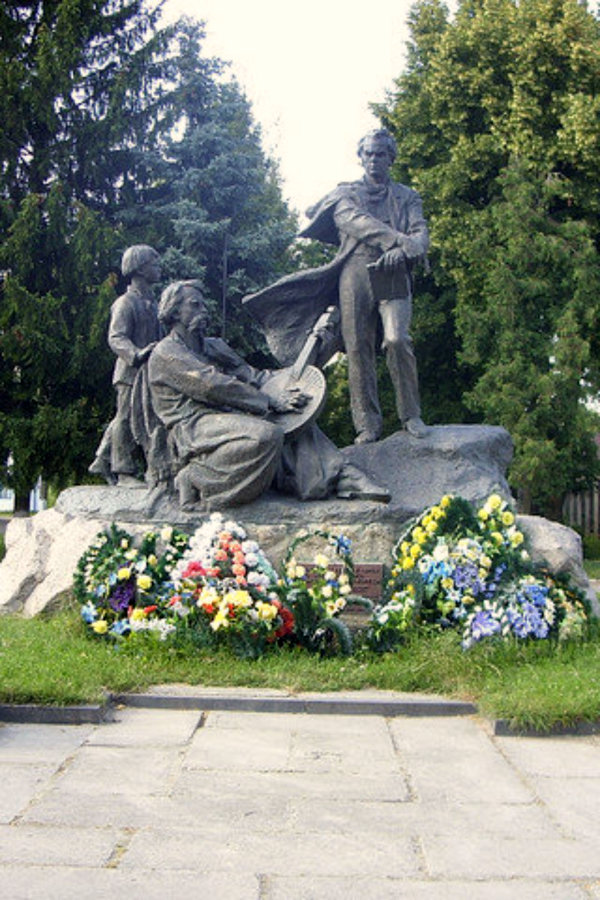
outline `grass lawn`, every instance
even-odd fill
[[[600,579],[600,559],[584,559],[584,568],[587,574],[590,579]]]
[[[380,656],[364,652],[350,658],[320,659],[300,651],[283,648],[255,661],[241,661],[224,652],[178,652],[168,645],[139,641],[116,649],[110,644],[88,637],[75,609],[28,620],[12,616],[0,617],[0,702],[62,704],[103,701],[107,694],[143,689],[153,684],[175,682],[194,684],[278,688],[293,692],[379,689],[436,693],[475,702],[483,716],[510,719],[514,726],[548,729],[557,724],[567,725],[600,719],[600,635],[588,643],[481,645],[463,652],[458,634],[447,632],[414,637],[396,653]]]

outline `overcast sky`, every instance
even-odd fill
[[[381,102],[403,68],[407,36],[406,20],[412,0],[369,0],[359,3],[342,0],[166,0],[169,16],[184,13],[207,22],[206,54],[231,61],[233,71],[253,105],[255,119],[262,125],[266,152],[279,160],[285,197],[301,212],[339,182],[360,176],[355,150],[359,138],[378,123],[368,109],[369,101]]]

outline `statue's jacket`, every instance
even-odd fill
[[[130,285],[126,292],[112,304],[108,338],[109,347],[117,357],[113,373],[113,384],[124,384],[133,385],[139,365],[138,352],[149,344],[160,340],[162,332],[157,316],[157,305],[153,298],[144,296]]]
[[[283,278],[267,288],[244,298],[244,303],[261,324],[271,350],[280,364],[288,365],[296,358],[311,328],[321,313],[329,306],[339,306],[339,276],[346,262],[356,254],[364,255],[365,263],[375,261],[388,250],[398,246],[403,252],[403,259],[393,276],[396,283],[404,284],[404,294],[409,297],[412,292],[412,268],[415,263],[426,259],[429,237],[419,194],[405,185],[393,182],[373,193],[363,180],[339,185],[318,203],[306,212],[311,221],[299,236],[314,239],[337,246],[339,251],[331,262],[318,268],[303,270]],[[322,364],[342,347],[341,336],[338,331],[323,349],[317,364]],[[377,216],[372,210],[377,207]]]

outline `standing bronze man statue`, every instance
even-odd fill
[[[102,475],[108,482],[123,485],[139,484],[136,475],[138,468],[135,457],[137,443],[132,433],[131,420],[132,392],[138,370],[147,360],[152,350],[162,335],[157,314],[157,305],[152,292],[152,286],[160,280],[161,272],[158,252],[148,245],[133,245],[124,252],[121,265],[122,274],[130,283],[125,293],[116,300],[112,306],[108,337],[109,346],[116,356],[113,379],[117,397],[117,408],[115,416],[106,430],[89,470],[93,474]]]
[[[412,270],[415,263],[426,258],[429,240],[420,197],[414,190],[390,180],[390,169],[396,155],[395,141],[385,128],[368,133],[359,143],[358,152],[365,174],[361,181],[341,184],[307,212],[310,222],[300,235],[339,246],[339,253],[329,265],[290,276],[244,300],[262,324],[272,350],[281,363],[286,363],[288,348],[294,347],[299,328],[309,327],[325,306],[338,304],[341,315],[341,333],[329,349],[330,353],[342,348],[347,353],[351,410],[357,443],[374,442],[381,436],[382,419],[377,390],[376,357],[378,335],[382,330],[387,362],[394,388],[399,419],[410,434],[421,438],[426,430],[421,415],[416,362],[409,330],[412,311]]]

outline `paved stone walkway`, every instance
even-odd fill
[[[89,898],[247,900],[386,900],[399,897],[420,900],[587,900],[600,897],[600,737],[519,738],[494,736],[482,720],[469,716],[396,717],[124,708],[110,724],[68,726],[0,723],[0,894],[4,900]]]

